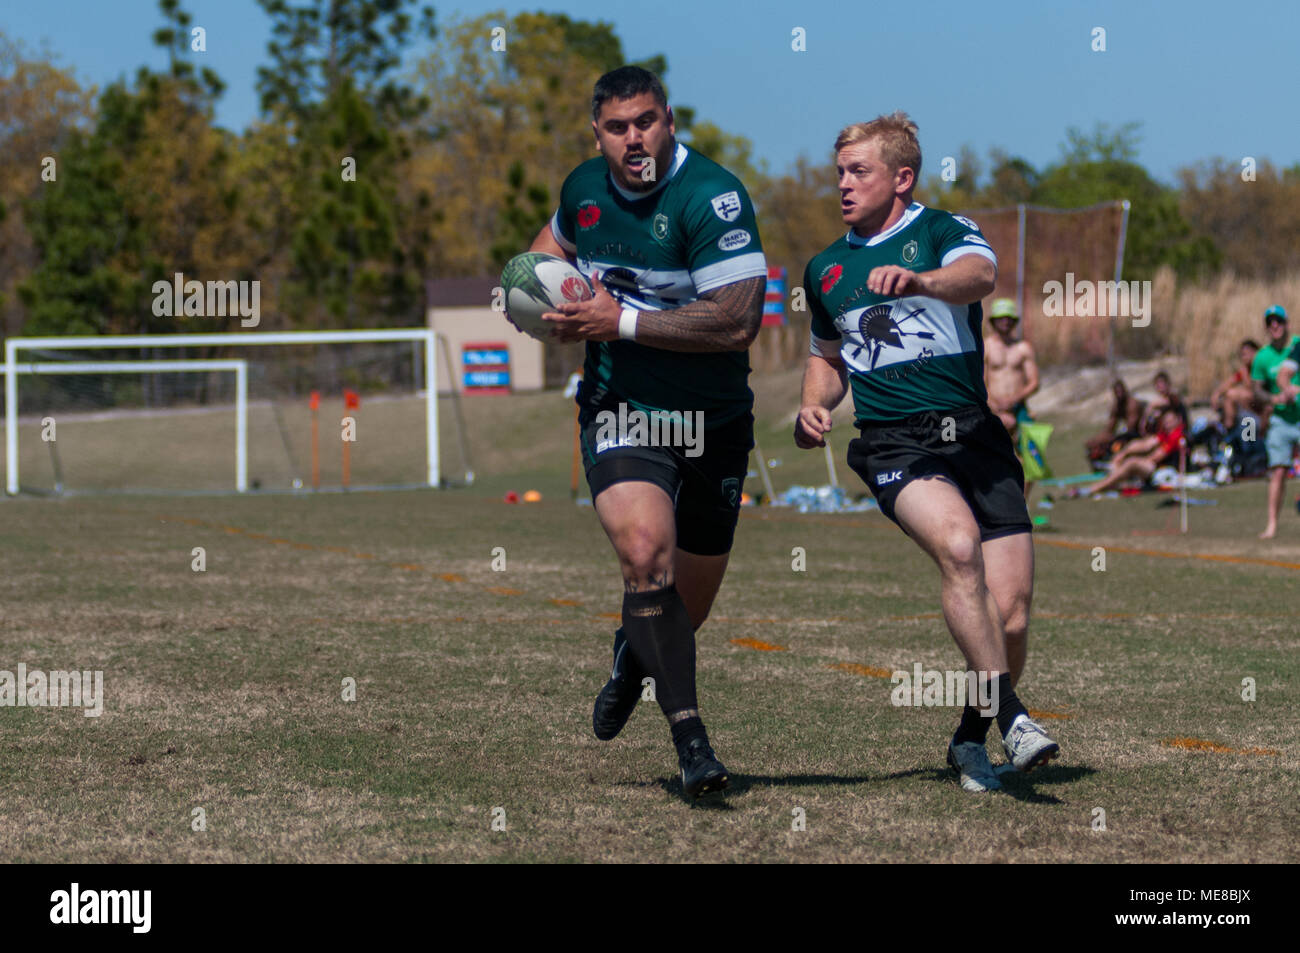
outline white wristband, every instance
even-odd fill
[[[622,310],[619,321],[618,333],[620,338],[626,340],[635,340],[635,336],[638,316],[638,311],[634,308],[625,306]]]

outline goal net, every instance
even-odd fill
[[[135,492],[194,493],[399,488],[441,485],[449,463],[454,477],[468,470],[457,434],[440,432],[438,399],[429,397],[441,363],[430,374],[429,359],[435,352],[433,332],[424,328],[389,331],[256,333],[9,339],[5,353],[5,455],[8,492],[91,493]]]
[[[1033,343],[1041,364],[1062,362],[1087,363],[1114,359],[1116,323],[1107,317],[1061,318],[1044,314],[1047,282],[1082,281],[1101,282],[1121,280],[1129,203],[1119,200],[1086,207],[1064,209],[1029,205],[961,212],[976,221],[999,257],[999,273],[994,296],[1015,299],[1022,317],[1021,334]]]

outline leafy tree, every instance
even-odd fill
[[[761,177],[752,191],[765,253],[770,265],[787,267],[789,287],[800,284],[807,261],[843,233],[839,208],[839,198],[833,166],[825,162],[814,165],[801,155],[791,171],[775,177]]]
[[[417,36],[436,37],[434,11],[429,5],[420,9],[417,22],[408,11],[417,0],[257,0],[272,20],[272,41],[267,45],[273,66],[258,68],[258,86],[264,113],[285,113],[301,123],[316,117],[333,96],[342,93],[345,85],[354,85],[362,98],[387,118],[407,115],[416,106],[414,90],[392,77],[409,42]]]
[[[1125,253],[1125,278],[1149,281],[1161,264],[1171,265],[1180,276],[1197,275],[1218,267],[1221,258],[1212,240],[1203,235],[1195,235],[1180,210],[1178,192],[1157,182],[1134,159],[1137,153],[1137,124],[1130,123],[1113,132],[1101,124],[1090,135],[1069,129],[1061,161],[1045,170],[1032,192],[1033,203],[1064,207],[1085,206],[1115,199],[1128,199],[1131,203],[1129,227]]]
[[[711,121],[696,121],[690,130],[687,140],[692,148],[723,166],[741,179],[752,192],[766,171],[766,161],[761,162],[764,172],[755,167],[753,160],[753,146],[749,139],[743,136],[728,133]]]
[[[282,303],[299,321],[328,322],[354,327],[370,323],[419,322],[423,261],[420,226],[409,221],[425,203],[404,201],[402,181],[415,136],[415,122],[429,102],[395,75],[407,47],[417,36],[436,37],[432,8],[421,8],[418,20],[410,14],[416,0],[258,0],[272,19],[271,66],[258,69],[258,86],[264,113],[286,129],[290,151],[291,258]]]
[[[917,201],[946,208],[968,208],[982,204],[979,185],[984,169],[983,163],[969,145],[963,145],[956,156],[955,177],[952,181],[944,181],[941,170],[924,178],[914,194]]]
[[[1010,156],[1001,150],[993,149],[990,153],[991,170],[989,180],[980,190],[980,205],[986,207],[1004,207],[1029,202],[1040,180],[1039,172],[1024,158]]]
[[[416,145],[408,188],[429,201],[430,267],[439,276],[479,275],[499,270],[506,260],[526,248],[554,211],[563,179],[579,160],[595,154],[590,111],[591,90],[598,76],[624,63],[622,45],[610,24],[575,21],[563,14],[523,13],[511,18],[500,12],[447,24],[433,50],[416,64],[421,86],[431,104],[426,119],[432,137]],[[491,48],[493,27],[505,28],[505,51],[497,52]],[[660,56],[639,64],[663,74],[667,65]],[[680,130],[684,107],[674,107]]]
[[[1243,178],[1244,169],[1240,161],[1214,159],[1179,171],[1181,186],[1180,207],[1196,235],[1213,240],[1222,251],[1224,264],[1240,276],[1273,279],[1295,270],[1295,241],[1300,232],[1300,164],[1280,170],[1267,161],[1259,162],[1251,177]]]
[[[1022,203],[1064,208],[1080,207],[1127,198],[1131,204],[1125,255],[1125,278],[1152,279],[1159,265],[1170,264],[1180,276],[1200,275],[1219,266],[1221,257],[1208,230],[1196,233],[1183,213],[1178,191],[1156,181],[1137,161],[1140,123],[1127,123],[1115,129],[1100,123],[1089,132],[1068,128],[1059,160],[1040,172],[1025,160],[996,149],[989,151],[990,176],[982,178],[983,168],[967,146],[962,149],[956,182],[946,183],[932,175],[916,195],[920,201],[946,208],[1000,208]]]
[[[60,186],[39,192],[26,209],[26,218],[41,262],[18,290],[29,314],[23,330],[27,334],[94,334],[139,330],[129,324],[132,315],[138,315],[147,289],[137,267],[147,242],[145,223],[130,211],[122,183],[126,157],[122,151],[138,142],[142,121],[140,101],[119,84],[113,84],[99,98],[96,124],[92,133],[74,135],[61,152]]]
[[[188,16],[175,0],[159,0],[166,26],[154,32],[154,42],[170,51],[169,69],[157,73],[141,68],[131,88],[119,81],[102,93],[93,130],[73,137],[64,153],[59,185],[37,194],[29,208],[32,236],[43,259],[21,290],[31,318],[27,330],[32,333],[158,333],[176,330],[218,330],[229,326],[238,316],[213,317],[153,314],[153,283],[179,272],[192,279],[238,280],[253,277],[242,264],[250,238],[234,213],[239,204],[238,190],[230,175],[234,138],[212,126],[213,105],[224,85],[210,70],[196,71],[184,58],[188,53]]]
[[[0,335],[18,334],[24,314],[16,288],[29,277],[39,262],[23,208],[43,192],[57,187],[68,179],[62,174],[63,150],[73,136],[87,127],[92,108],[91,96],[69,72],[56,66],[48,54],[36,56],[0,32]],[[45,180],[46,158],[53,159],[54,182]]]

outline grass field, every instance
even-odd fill
[[[590,734],[590,701],[606,675],[621,591],[615,563],[591,510],[567,501],[569,410],[552,395],[515,399],[510,430],[488,419],[507,404],[467,407],[475,448],[490,475],[464,490],[301,496],[16,499],[0,502],[0,668],[103,670],[104,714],[92,719],[73,709],[0,707],[0,857],[22,861],[1297,861],[1300,685],[1295,595],[1300,571],[1300,522],[1289,508],[1278,542],[1257,543],[1264,487],[1257,483],[1212,492],[1219,505],[1193,509],[1190,535],[1169,534],[1176,518],[1154,498],[1059,503],[1038,538],[1038,581],[1029,668],[1019,692],[1063,745],[1062,760],[985,797],[962,793],[942,770],[954,709],[892,707],[888,670],[961,667],[937,609],[937,572],[880,514],[803,516],[779,508],[745,511],[727,581],[699,643],[702,710],[734,786],[718,804],[690,806],[682,798],[667,728],[655,705],[644,703],[617,741],[601,744]],[[797,458],[778,412],[759,429],[779,484],[824,478],[820,454]],[[541,456],[504,439],[529,428],[552,442]],[[533,487],[545,493],[542,504],[506,506],[501,494]],[[794,546],[807,550],[807,572],[791,571]],[[1094,546],[1106,547],[1106,572],[1093,572]],[[206,572],[192,571],[193,547],[205,547]],[[506,571],[492,571],[493,548],[505,548]],[[343,679],[356,679],[356,701],[342,700]],[[1242,679],[1250,677],[1259,697],[1242,701]],[[207,830],[192,830],[193,809],[203,808]],[[795,808],[803,808],[807,830],[792,831]],[[1093,830],[1096,807],[1105,810],[1106,831]],[[1077,455],[1072,431],[1059,456]]]

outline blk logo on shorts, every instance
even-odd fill
[[[903,471],[900,469],[882,473],[877,476],[877,485],[882,486],[901,480]]]

